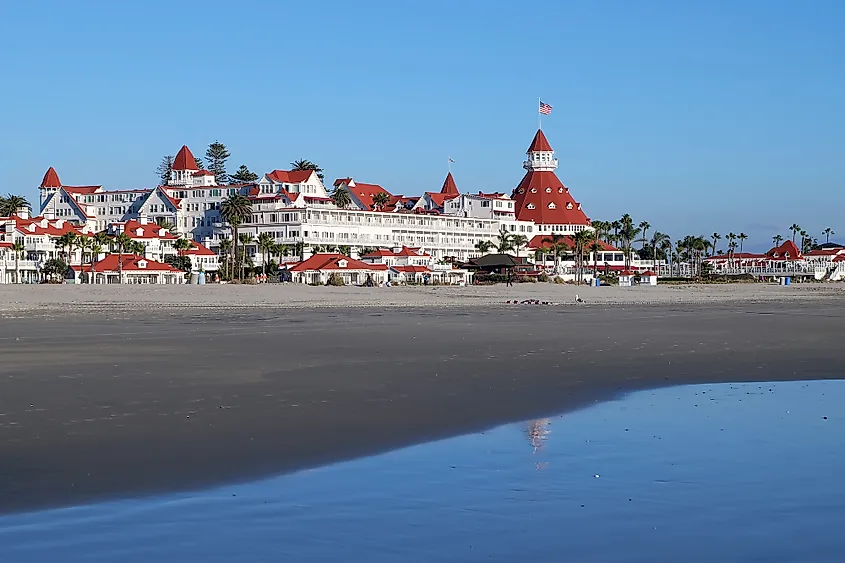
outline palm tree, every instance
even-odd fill
[[[653,268],[656,272],[657,268],[656,264],[658,255],[657,252],[659,247],[663,248],[666,242],[671,243],[670,237],[666,234],[656,231],[653,235],[651,241],[652,250],[653,254]]]
[[[72,266],[73,252],[73,247],[77,244],[78,236],[75,232],[67,232],[53,240],[57,248],[61,248],[63,253],[65,248],[67,249],[66,258],[67,256],[67,264]]]
[[[743,245],[744,241],[748,238],[747,234],[741,232],[737,237],[739,241],[740,255],[740,261],[743,253]]]
[[[383,210],[385,206],[390,202],[390,196],[385,192],[378,192],[372,196],[373,210]]]
[[[784,239],[780,234],[776,234],[772,239],[774,246],[780,246]]]
[[[0,217],[7,217],[16,214],[19,209],[31,209],[31,206],[25,197],[9,193],[6,197],[0,196]]]
[[[733,251],[736,247],[735,242],[737,238],[737,234],[730,232],[726,235],[726,239],[728,242],[729,256],[729,260],[733,260],[733,256],[734,252]]]
[[[251,233],[242,233],[238,235],[238,241],[241,243],[242,249],[240,256],[240,265],[241,279],[245,278],[246,257],[247,251],[246,247],[251,244],[255,242],[255,240]]]
[[[166,230],[172,234],[176,234],[177,228],[175,224],[169,221],[163,217],[158,217],[156,220],[157,224],[162,228]]]
[[[835,233],[832,229],[828,227],[822,231],[822,234],[825,235],[826,239],[826,244],[830,242],[829,241],[831,235],[835,235]]]
[[[118,260],[119,282],[121,285],[123,282],[123,265],[122,256],[124,251],[129,249],[134,241],[124,232],[122,232],[113,238],[113,243],[118,252]]]
[[[712,235],[712,248],[714,253],[716,252],[717,246],[718,241],[722,238],[720,234],[714,232]]]
[[[345,189],[340,188],[336,188],[331,194],[331,198],[334,204],[339,208],[344,209],[348,207],[352,202],[349,192]]]
[[[103,246],[97,242],[96,236],[92,237],[90,246],[91,260],[91,277],[89,283],[95,283],[96,263],[98,260],[99,255],[103,250]]]
[[[634,227],[633,222],[629,214],[625,214],[620,220],[619,223],[620,224],[617,235],[625,251],[625,267],[626,269],[630,267],[630,262],[633,242],[640,232],[640,228]]]
[[[513,250],[512,236],[508,230],[503,226],[502,226],[497,236],[497,241],[494,245],[497,249],[499,253],[505,253],[508,251]]]
[[[302,159],[290,163],[293,171],[312,170],[316,172],[321,182],[324,178],[323,169],[316,164],[308,160]]]
[[[146,245],[139,241],[133,240],[131,244],[128,247],[128,251],[133,254],[144,257],[146,252]]]
[[[553,234],[543,239],[541,244],[549,244],[549,245],[554,257],[554,267],[555,273],[559,272],[560,260],[560,255],[565,252],[569,251],[571,248],[568,243],[566,235],[557,234]]]
[[[220,251],[225,257],[226,274],[231,278],[231,265],[230,267],[231,258],[232,240],[229,238],[224,238],[220,240],[219,247]]]
[[[650,224],[646,221],[639,222],[639,228],[641,231],[642,236],[640,240],[642,244],[641,250],[644,250],[646,245],[648,242],[647,233],[650,228]]]
[[[80,267],[85,263],[85,251],[91,248],[93,242],[90,236],[80,235],[77,238],[76,243],[77,247],[80,251]]]
[[[173,246],[176,251],[178,256],[184,256],[185,252],[190,250],[193,248],[193,244],[191,240],[187,238],[179,238],[174,242]]]
[[[788,229],[793,232],[792,239],[793,244],[795,242],[795,238],[799,231],[801,231],[801,227],[796,223],[792,223],[794,224]]]
[[[511,236],[511,243],[515,251],[517,256],[519,256],[520,249],[528,245],[529,239],[525,235],[517,234]]]
[[[295,254],[299,257],[300,261],[304,260],[304,253],[305,245],[304,241],[299,241],[294,244],[294,250]]]
[[[475,249],[479,251],[483,255],[488,253],[493,246],[493,242],[489,241],[482,240],[477,242],[474,246]]]
[[[580,283],[583,279],[583,271],[584,257],[586,249],[592,239],[593,235],[591,231],[583,230],[574,235],[576,272],[576,282]]]
[[[281,263],[283,257],[287,257],[289,252],[289,245],[282,243],[278,244],[274,244],[271,253],[279,257],[279,263]]]
[[[266,275],[269,272],[267,267],[270,259],[270,254],[275,244],[275,240],[266,232],[261,232],[257,240],[258,248],[262,252],[263,271]]]
[[[21,240],[16,240],[12,245],[12,250],[14,255],[15,261],[15,277],[16,283],[21,283],[20,277],[19,260],[22,254],[25,250],[25,246]]]
[[[239,243],[238,229],[240,225],[248,220],[252,213],[251,201],[245,196],[237,194],[229,197],[221,203],[220,212],[222,218],[229,223],[233,230],[234,250],[235,261],[238,255],[238,241]]]
[[[811,242],[809,239],[808,233],[804,230],[800,230],[799,234],[801,238],[799,247],[802,252],[806,251],[807,242]]]

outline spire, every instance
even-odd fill
[[[526,153],[527,154],[534,152],[543,151],[548,152],[552,152],[553,150],[541,129],[538,129],[531,144]]]
[[[61,183],[57,174],[57,173],[53,167],[50,167],[45,174],[41,184],[39,188],[57,188],[61,187]]]
[[[183,145],[176,156],[172,166],[172,170],[184,170],[197,171],[198,169],[194,155],[186,145]]]
[[[455,182],[451,173],[449,171],[440,192],[441,194],[456,195],[460,195]]]

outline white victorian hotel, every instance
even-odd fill
[[[478,255],[474,245],[480,241],[494,241],[501,228],[532,240],[552,233],[569,234],[591,227],[587,217],[555,174],[557,159],[543,132],[538,130],[527,152],[524,177],[513,193],[460,193],[450,172],[441,189],[412,198],[395,194],[376,184],[358,182],[349,177],[336,180],[332,188],[349,192],[351,203],[347,208],[337,208],[316,172],[275,170],[265,174],[256,183],[218,186],[212,173],[198,169],[191,151],[184,145],[176,155],[169,184],[151,189],[109,191],[100,186],[65,186],[51,167],[40,184],[40,218],[47,221],[62,220],[96,233],[130,221],[149,224],[164,220],[175,225],[179,233],[217,252],[221,240],[232,236],[230,227],[220,218],[220,204],[230,195],[241,194],[252,200],[252,218],[238,230],[256,237],[268,232],[276,242],[292,246],[303,243],[305,258],[316,248],[349,247],[353,257],[363,248],[404,246],[423,249],[437,261],[450,256],[462,261]],[[256,264],[261,264],[261,254],[253,244],[247,247]]]

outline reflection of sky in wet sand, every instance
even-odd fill
[[[560,417],[533,421],[271,479],[201,492],[122,501],[0,518],[0,562],[27,563],[109,561],[125,563],[296,561],[438,562],[443,561],[665,561],[670,562],[754,561],[841,562],[845,541],[840,530],[845,498],[840,476],[845,473],[844,420],[845,381],[680,387],[644,392]]]

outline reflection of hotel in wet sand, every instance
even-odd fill
[[[543,448],[548,437],[551,432],[550,425],[551,420],[546,418],[532,421],[530,423],[527,431],[527,435],[535,453]]]

